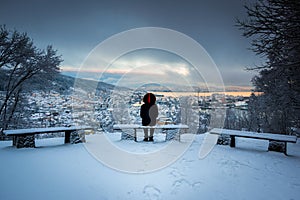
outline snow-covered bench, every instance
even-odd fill
[[[297,137],[295,136],[279,134],[266,133],[262,133],[243,131],[232,130],[226,129],[215,128],[210,131],[211,134],[218,134],[229,135],[231,139],[230,144],[231,147],[235,147],[235,137],[240,137],[258,139],[262,139],[271,141],[275,141],[284,142],[285,146],[284,147],[284,154],[287,155],[287,143],[296,143],[297,141]]]
[[[118,130],[133,129],[134,131],[134,140],[137,141],[137,130],[140,129],[161,129],[165,130],[180,129],[187,129],[190,128],[186,125],[182,124],[175,125],[173,124],[164,125],[148,126],[144,126],[135,124],[116,124],[113,126],[113,130]],[[167,138],[167,133],[166,135],[166,140]],[[179,141],[180,139],[180,134],[179,136]]]
[[[53,133],[58,132],[65,132],[65,138],[64,142],[66,143],[70,143],[71,135],[71,133],[76,131],[83,130],[92,130],[92,127],[86,126],[72,126],[70,127],[58,127],[40,128],[20,129],[8,130],[4,130],[3,133],[8,136],[13,136],[13,146],[16,146],[17,148],[30,147],[35,147],[35,134]]]

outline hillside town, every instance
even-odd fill
[[[127,97],[128,91],[124,91],[124,94],[114,95],[108,90],[100,90],[95,94],[81,90],[71,93],[63,94],[53,91],[46,92],[42,91],[35,91],[27,94],[27,105],[23,107],[25,112],[19,116],[23,119],[18,121],[23,124],[16,124],[17,127],[27,128],[42,127],[68,126],[79,125],[86,125],[93,126],[96,131],[104,131],[108,132],[112,131],[113,124],[120,123],[141,124],[141,120],[139,114],[140,106],[143,104],[142,99],[146,91],[134,91]],[[161,95],[156,91],[157,102],[159,109],[158,123],[163,124],[175,124],[182,123],[182,116],[183,108],[186,104],[182,102],[184,98],[190,98],[189,103],[196,116],[199,126],[198,133],[202,133],[206,131],[209,124],[210,113],[217,105],[234,111],[247,113],[248,97],[236,96],[227,96],[215,93],[209,96],[191,96],[187,97],[179,96],[177,97]]]

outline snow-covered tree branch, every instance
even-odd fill
[[[48,46],[44,51],[34,46],[32,39],[25,33],[20,33],[15,30],[13,31],[7,30],[5,26],[0,26],[0,73],[4,73],[6,78],[4,89],[5,90],[0,102],[0,124],[3,129],[7,128],[9,122],[13,115],[19,100],[20,93],[23,87],[26,87],[27,81],[33,78],[43,80],[44,84],[56,74],[59,72],[59,65],[62,61],[60,56],[56,56],[57,52],[53,50],[52,46]]]

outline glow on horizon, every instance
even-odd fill
[[[190,73],[189,67],[190,67],[188,63],[183,62],[179,61],[176,62],[172,61],[169,62],[164,60],[158,59],[148,58],[130,59],[121,58],[112,63],[107,66],[97,66],[97,61],[94,61],[88,65],[79,67],[67,65],[61,67],[62,71],[68,72],[87,73],[100,73],[121,74],[125,74],[129,73],[134,74],[140,74],[147,75],[145,74],[154,75],[167,75],[170,73],[175,73],[182,76],[188,76]]]
[[[153,69],[160,69],[156,71],[151,71],[137,70],[131,71],[136,68],[132,68],[113,68],[105,70],[102,69],[104,68],[90,67],[78,68],[70,66],[62,66],[61,68],[62,72],[74,72],[81,73],[79,72],[86,73],[101,73],[120,74],[125,74],[129,73],[134,74],[140,74],[147,75],[145,74],[154,75],[164,75],[171,71],[183,76],[187,76],[191,73],[190,72],[185,66],[181,66],[181,63],[177,66],[173,64],[172,66],[168,65],[163,65],[163,67],[164,68],[160,68],[162,65],[154,64],[150,64],[146,65],[142,65],[138,67],[137,68],[144,67],[150,67]]]

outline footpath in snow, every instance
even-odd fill
[[[0,141],[0,168],[1,172],[0,184],[1,188],[0,199],[6,200],[29,199],[98,199],[126,199],[130,200],[137,199],[214,199],[218,200],[223,199],[250,199],[295,200],[300,198],[300,143],[294,144],[289,144],[289,156],[276,152],[267,152],[268,145],[266,141],[237,138],[237,148],[217,145],[205,159],[199,159],[199,149],[203,141],[204,135],[198,135],[182,156],[166,167],[146,173],[128,173],[113,169],[99,161],[89,152],[84,144],[65,145],[62,138],[45,139],[36,141],[37,149],[17,149],[11,146],[11,141]],[[110,135],[111,142],[124,151],[142,154],[148,154],[152,152],[160,152],[169,144],[164,142],[148,143],[144,142],[138,143],[131,141],[119,141],[118,135]],[[100,135],[87,136],[88,144],[96,145]]]

